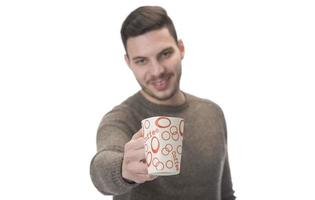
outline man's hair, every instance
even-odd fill
[[[169,16],[164,8],[157,6],[143,6],[136,9],[129,14],[123,23],[121,29],[121,36],[124,47],[127,53],[127,42],[128,38],[138,36],[150,31],[157,30],[165,27],[167,28],[177,44],[177,36],[175,28],[173,23]]]

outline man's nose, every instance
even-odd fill
[[[164,73],[165,72],[165,68],[162,64],[157,61],[152,61],[151,71],[152,75],[157,77]]]

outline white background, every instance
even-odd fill
[[[143,4],[164,6],[175,23],[179,36],[184,42],[186,47],[181,88],[186,92],[215,101],[223,108],[228,125],[229,151],[234,187],[238,199],[246,200],[285,199],[312,199],[314,195],[315,164],[314,159],[314,127],[315,99],[314,95],[315,39],[315,8],[311,1],[298,0],[230,1],[157,1],[106,1],[61,0],[49,1],[4,1],[0,3],[0,158],[0,199],[111,199],[100,194],[94,187],[90,180],[89,169],[90,160],[96,152],[96,129],[103,115],[126,98],[136,92],[139,88],[123,59],[124,53],[119,34],[121,23],[130,11]]]

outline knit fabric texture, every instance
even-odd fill
[[[114,200],[210,200],[234,200],[235,198],[231,179],[227,149],[227,134],[225,121],[223,113],[220,107],[212,101],[196,97],[187,93],[184,93],[186,99],[185,103],[179,106],[169,106],[154,104],[144,98],[140,92],[138,92],[114,108],[104,116],[99,126],[97,134],[97,152],[91,161],[90,170],[91,179],[97,189],[102,193],[106,195],[113,195]],[[141,121],[146,118],[155,116],[168,116],[185,118],[184,128],[181,167],[180,175],[168,176],[161,176],[152,181],[139,184],[128,182],[122,178],[122,163],[124,150],[124,146],[141,127]]]

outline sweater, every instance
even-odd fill
[[[194,200],[235,200],[231,177],[227,149],[227,134],[226,125],[223,113],[220,107],[212,101],[196,97],[187,93],[184,93],[186,100],[184,104],[177,106],[171,106],[155,104],[149,101],[139,92],[137,92],[119,105],[115,107],[103,117],[98,129],[97,136],[97,153],[93,158],[90,165],[90,174],[92,182],[99,191],[105,195],[113,195],[113,200]],[[181,168],[180,174],[172,176],[161,176],[151,181],[139,184],[126,181],[122,176],[122,163],[124,150],[124,146],[141,127],[141,120],[154,116],[170,116],[184,118],[185,122],[184,127]]]

